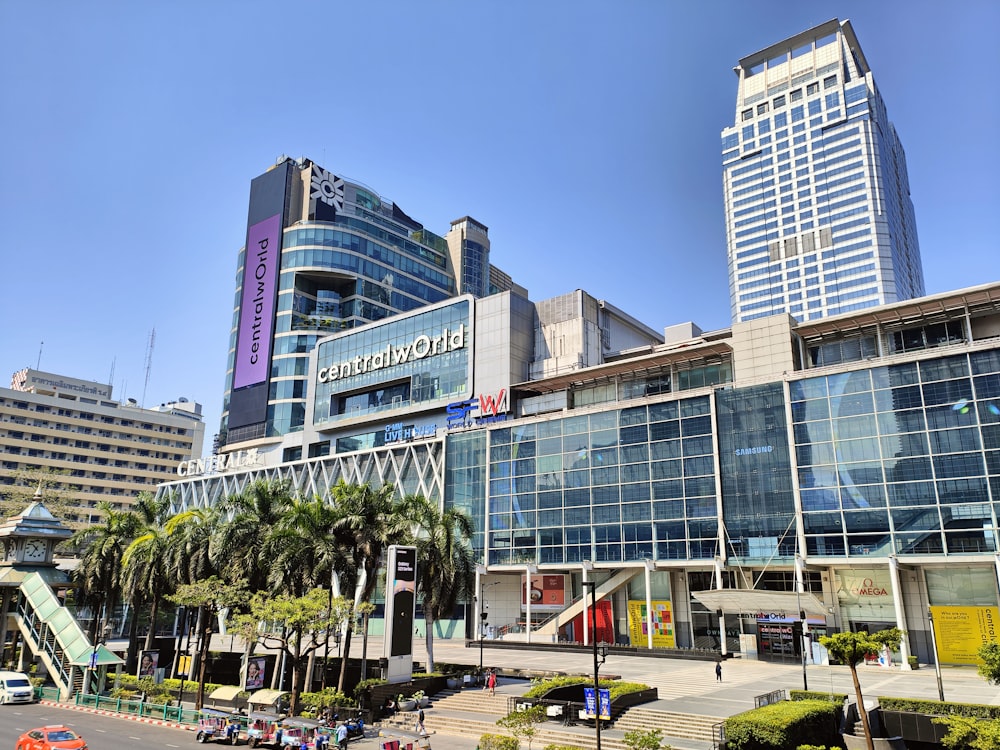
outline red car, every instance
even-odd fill
[[[87,742],[74,731],[62,725],[51,725],[30,730],[19,737],[16,746],[16,750],[87,750]]]

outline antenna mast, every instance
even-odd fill
[[[36,366],[36,370],[40,370],[40,362],[42,354],[42,350],[44,345],[44,341],[40,341],[40,345],[39,350]]]
[[[145,404],[146,391],[149,381],[152,364],[152,358],[155,342],[155,326],[150,334],[146,351],[145,364],[145,374],[144,385],[140,405],[143,409]]]

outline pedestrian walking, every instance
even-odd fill
[[[345,750],[348,746],[348,731],[345,723],[341,722],[336,729],[336,738],[339,750]]]
[[[422,735],[427,733],[424,724],[425,716],[424,712],[421,707],[418,712],[417,721],[415,727],[415,731]]]
[[[489,695],[494,697],[497,679],[496,670],[491,670],[488,677],[487,682],[489,690]]]
[[[715,670],[716,677],[718,682],[722,682],[722,665],[720,661],[716,663]]]

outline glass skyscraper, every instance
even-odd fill
[[[739,80],[734,124],[721,132],[731,310],[734,323],[786,312],[802,322],[924,295],[924,283],[904,151],[850,23],[832,20],[741,59],[735,70]]]

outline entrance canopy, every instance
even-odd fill
[[[804,593],[756,590],[723,589],[692,592],[692,596],[709,610],[743,614],[755,616],[759,619],[798,619],[800,610],[804,610],[807,616],[823,619],[827,616],[828,609],[824,603],[811,593]]]
[[[238,686],[220,686],[213,691],[208,697],[212,700],[216,700],[233,701],[243,689]]]
[[[266,689],[262,689],[252,693],[248,700],[248,704],[259,705],[268,705],[275,704],[282,697],[289,694],[288,691]]]

